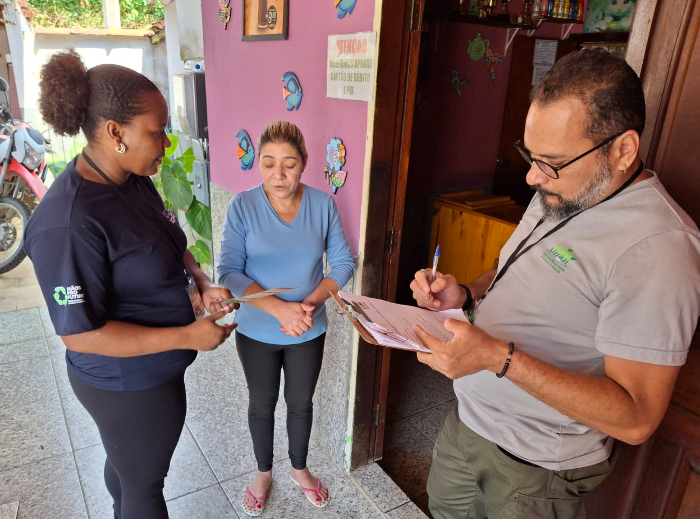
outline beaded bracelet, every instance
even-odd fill
[[[500,373],[496,374],[497,378],[503,378],[505,375],[509,367],[511,361],[511,357],[514,351],[514,347],[515,347],[513,342],[510,342],[509,345],[508,357],[505,362],[504,366]]]
[[[460,284],[459,286],[464,288],[466,292],[467,297],[464,304],[463,303],[462,309],[463,311],[468,312],[472,310],[473,302],[473,297],[471,291],[468,286],[464,284]]]

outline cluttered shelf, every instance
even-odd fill
[[[442,20],[503,28],[516,29],[536,29],[541,22],[564,24],[583,24],[583,21],[571,19],[549,17],[539,18],[533,18],[531,24],[513,23],[500,18],[500,16],[481,18],[477,16],[469,15],[464,12],[427,12],[423,15],[425,20]]]

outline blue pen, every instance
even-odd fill
[[[430,284],[431,284],[435,281],[436,277],[437,268],[440,255],[440,245],[438,244],[435,252],[432,269],[431,279]]]

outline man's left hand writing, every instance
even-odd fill
[[[424,345],[434,353],[426,353],[418,352],[417,357],[420,362],[427,364],[437,371],[454,380],[486,369],[498,373],[502,368],[508,353],[508,344],[493,337],[474,325],[449,318],[445,323],[444,327],[455,335],[449,342],[443,342],[428,333],[419,326],[414,324],[414,331]]]

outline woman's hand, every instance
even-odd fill
[[[284,302],[280,300],[280,303],[271,314],[280,322],[280,331],[294,337],[298,337],[313,327],[313,311],[315,307],[304,303],[288,302]]]
[[[187,337],[184,342],[183,349],[191,349],[199,351],[210,351],[215,349],[228,338],[237,325],[236,323],[230,324],[219,325],[215,322],[222,318],[232,310],[229,305],[183,328]]]
[[[198,285],[203,303],[208,312],[211,313],[217,312],[225,307],[229,307],[231,309],[238,309],[240,304],[234,303],[230,303],[225,305],[217,301],[233,298],[233,296],[229,289],[221,285],[219,285],[207,280],[208,282]]]

